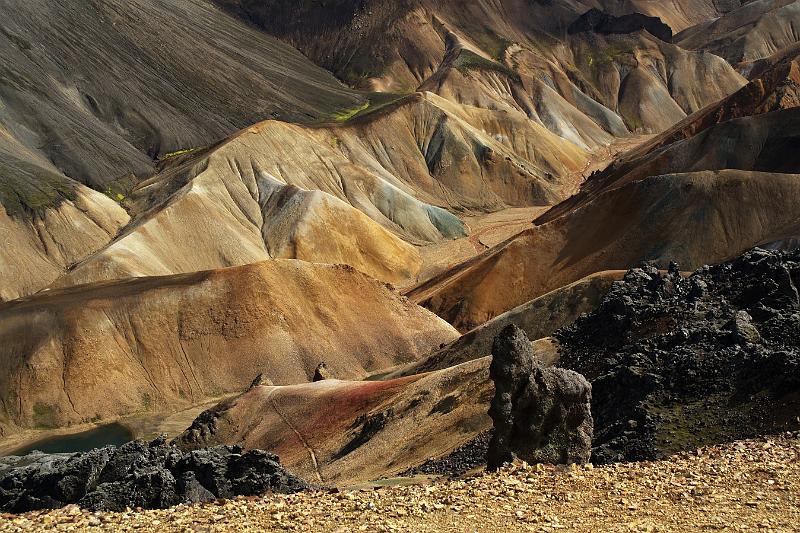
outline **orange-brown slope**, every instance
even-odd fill
[[[225,393],[240,391],[260,372],[277,384],[300,383],[308,380],[322,360],[340,377],[357,378],[382,368],[414,360],[458,336],[453,329],[432,314],[410,303],[384,285],[348,267],[318,265],[297,261],[274,260],[249,266],[161,278],[148,278],[53,291],[0,305],[0,422],[25,427],[56,427],[140,412],[162,412],[179,409]]]
[[[551,222],[534,227],[468,263],[462,265],[410,291],[409,297],[431,309],[464,332],[520,304],[595,272],[630,268],[645,260],[653,260],[663,265],[674,259],[688,270],[727,259],[753,246],[772,243],[796,236],[800,219],[800,175],[734,170],[715,170],[647,177],[605,192],[586,204]]]

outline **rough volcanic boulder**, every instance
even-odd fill
[[[204,502],[241,495],[248,496],[270,492],[291,493],[308,488],[303,481],[287,472],[281,467],[277,456],[260,450],[244,452],[237,446],[221,446],[184,453],[161,438],[150,443],[135,441],[119,447],[108,447],[84,453],[51,455],[39,454],[0,459],[0,510],[7,512],[23,512],[61,507],[70,504],[77,504],[88,510],[121,511],[127,508],[165,508],[179,504]]]
[[[584,374],[593,383],[592,408],[595,424],[592,458],[595,463],[652,459],[705,446],[800,428],[800,302],[796,285],[800,282],[800,251],[777,252],[755,249],[728,263],[702,268],[685,278],[674,263],[665,274],[650,264],[631,270],[613,287],[598,308],[555,334],[561,345],[561,365]]]
[[[260,373],[251,383],[247,390],[251,390],[256,387],[264,385],[265,386],[272,386],[275,384],[269,378],[265,377],[263,373]]]
[[[594,8],[581,15],[568,29],[568,33],[573,34],[591,31],[600,34],[628,34],[644,30],[663,41],[671,43],[673,39],[673,30],[658,17],[652,17],[639,13],[626,14],[618,17]]]
[[[494,423],[495,432],[489,447],[487,462],[491,470],[518,459],[531,463],[571,464],[588,462],[590,456],[593,424],[590,408],[591,398],[591,386],[579,373],[557,368],[547,368],[535,358],[530,340],[520,328],[511,324],[495,339],[490,374],[496,389],[489,413]]]

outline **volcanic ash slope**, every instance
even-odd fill
[[[4,135],[0,128],[0,234],[3,240],[0,244],[0,301],[13,299],[33,293],[47,286],[62,274],[64,269],[90,255],[109,243],[129,220],[128,213],[111,199],[66,177],[51,165]]]
[[[694,114],[670,130],[619,158],[604,171],[591,176],[578,193],[538,218],[535,227],[471,260],[411,290],[408,295],[465,331],[497,315],[549,291],[596,272],[629,268],[646,259],[664,263],[674,259],[689,268],[726,260],[754,246],[788,243],[800,235],[800,221],[796,211],[800,166],[794,144],[798,129],[797,66],[793,59],[786,59],[728,98]]]
[[[0,126],[69,177],[98,188],[128,175],[146,176],[154,172],[154,160],[171,152],[206,146],[270,115],[303,122],[324,117],[341,107],[359,105],[364,99],[293,48],[228,15],[208,3],[195,0],[104,0],[100,2],[51,2],[47,0],[14,1],[4,0],[0,4],[4,16],[0,36],[0,69],[4,82],[0,88]]]
[[[647,260],[664,263],[674,259],[690,268],[727,259],[753,246],[795,238],[800,230],[796,206],[800,198],[800,177],[796,174],[769,173],[734,170],[720,170],[653,176],[610,191],[585,206],[551,222],[529,229],[472,261],[461,265],[410,292],[409,297],[431,309],[462,330],[470,329],[512,308],[558,287],[595,272],[623,269]],[[741,216],[743,210],[750,214],[746,217]]]

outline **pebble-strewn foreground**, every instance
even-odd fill
[[[800,434],[789,434],[773,439],[742,442],[705,449],[656,462],[566,468],[522,466],[496,473],[426,486],[395,487],[356,492],[318,493],[243,499],[202,506],[184,506],[164,511],[92,514],[73,507],[54,512],[0,517],[0,532],[43,531],[238,531],[318,531],[322,532],[377,531],[621,531],[754,530],[797,531],[800,527]]]

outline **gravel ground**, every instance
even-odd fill
[[[800,531],[800,434],[786,434],[776,438],[741,442],[708,448],[659,461],[594,467],[517,466],[494,474],[482,474],[465,480],[445,481],[428,485],[398,486],[352,492],[314,493],[241,499],[202,506],[181,506],[170,510],[113,514],[88,514],[73,506],[55,512],[0,516],[0,532],[43,531],[195,531],[199,532],[294,531],[346,532],[355,531],[458,531],[473,532],[516,531],[632,531],[749,530]]]

